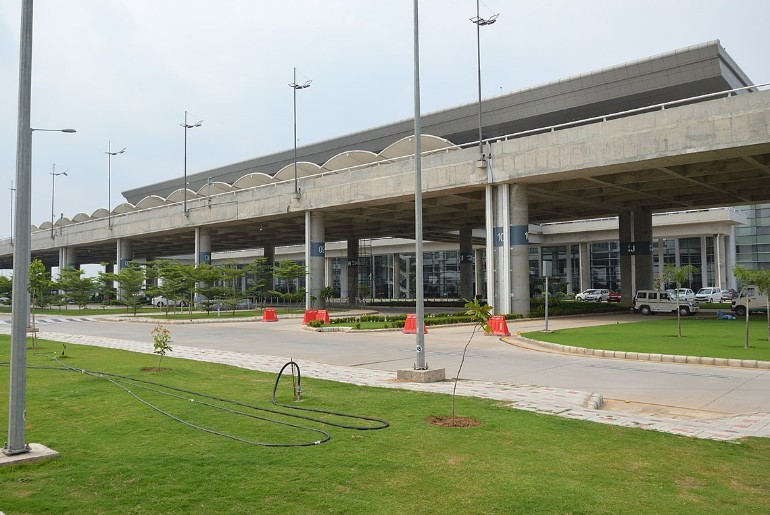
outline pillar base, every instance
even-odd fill
[[[32,462],[44,459],[51,459],[59,457],[59,453],[41,444],[33,443],[29,443],[29,451],[16,454],[8,455],[3,452],[0,452],[0,467],[7,465],[15,464],[25,462]]]
[[[425,370],[407,369],[397,370],[397,379],[412,382],[424,383],[435,382],[439,382],[445,380],[445,368],[439,369],[429,369]]]

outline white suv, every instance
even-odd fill
[[[722,291],[720,288],[712,287],[704,287],[699,290],[695,295],[695,300],[701,302],[717,303],[721,302],[722,296]]]
[[[635,294],[633,309],[634,312],[639,312],[643,315],[648,315],[656,313],[675,313],[679,308],[679,314],[685,316],[698,313],[699,309],[698,304],[694,301],[677,300],[673,291],[640,290]]]

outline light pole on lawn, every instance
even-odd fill
[[[55,213],[54,205],[55,199],[55,181],[56,177],[61,175],[68,176],[67,171],[61,172],[55,172],[55,162],[50,173],[52,177],[52,182],[51,205],[51,238],[54,239],[55,237],[54,225]]]
[[[482,18],[479,13],[479,0],[477,0],[477,9],[476,16],[469,20],[477,26],[477,55],[478,99],[478,128],[479,150],[482,161],[483,159],[483,145],[482,122],[482,90],[481,86],[480,37],[480,27],[490,25],[495,23],[499,14],[495,14],[488,18]]]
[[[313,80],[307,80],[302,84],[298,84],[296,78],[296,66],[293,70],[293,82],[288,85],[293,89],[293,117],[294,139],[294,145],[293,143],[294,153],[293,157],[294,175],[295,197],[299,197],[297,166],[297,105],[296,96],[297,90],[309,88]]]
[[[108,151],[104,153],[108,154],[108,228],[112,229],[111,228],[111,158],[126,151],[126,147],[119,151],[115,152],[111,151],[111,143],[108,139]]]
[[[184,214],[187,215],[188,214],[187,205],[187,184],[188,186],[187,177],[187,133],[188,129],[199,127],[203,124],[203,119],[194,124],[188,124],[187,117],[188,113],[189,112],[185,111],[184,119],[184,123],[180,124],[184,129],[184,180],[183,184],[184,192],[184,199],[183,206]]]

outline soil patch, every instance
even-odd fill
[[[482,422],[473,418],[456,416],[455,415],[454,420],[452,416],[430,416],[425,420],[428,424],[440,427],[452,427],[467,428],[480,426]]]

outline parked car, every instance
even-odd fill
[[[730,301],[737,297],[737,292],[733,289],[723,289],[721,293],[721,301],[725,302]]]
[[[722,291],[720,288],[712,287],[704,287],[699,290],[695,295],[695,300],[699,302],[703,302],[716,303],[721,302],[722,298]]]
[[[743,287],[738,297],[731,301],[731,309],[736,316],[741,317],[746,316],[747,312],[758,312],[765,313],[767,309],[767,304],[768,300],[766,296],[761,293],[759,287],[755,285],[748,285]]]
[[[4,297],[0,297],[0,304],[6,304],[6,305],[10,304],[11,301],[9,297],[2,296]]]
[[[678,288],[673,290],[679,297],[680,300],[685,301],[695,301],[695,294],[693,290],[688,288]]]
[[[575,295],[576,300],[589,301],[607,301],[609,294],[609,290],[605,289],[588,289]]]
[[[173,306],[186,307],[187,303],[183,300],[170,300],[163,296],[157,296],[153,297],[151,302],[153,306],[160,307],[158,308],[169,306]]]
[[[610,302],[615,302],[620,303],[622,299],[621,294],[621,292],[617,291],[611,291],[608,296],[607,301]]]
[[[673,290],[662,291],[646,290],[639,290],[634,297],[633,312],[639,312],[643,315],[649,315],[660,312],[663,313],[676,313],[678,308],[680,315],[685,316],[698,313],[699,309],[698,303],[693,300],[689,301],[677,300]]]

